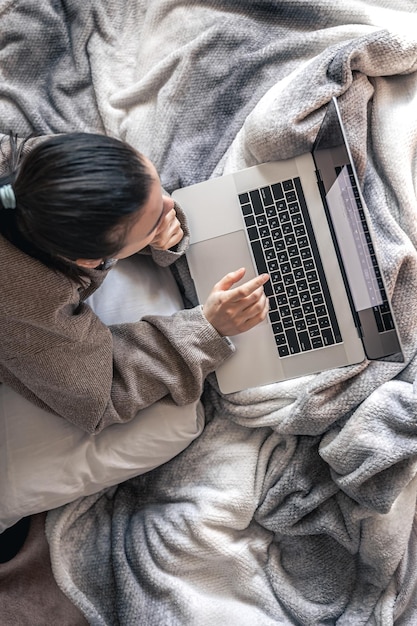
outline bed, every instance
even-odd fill
[[[213,624],[251,626],[335,624],[339,626],[364,624],[409,626],[417,622],[416,456],[417,452],[417,219],[415,184],[417,156],[417,10],[413,0],[259,0],[151,0],[43,0],[2,0],[0,7],[0,132],[51,134],[78,130],[109,133],[128,141],[153,160],[168,191],[261,162],[288,158],[310,150],[328,102],[337,96],[380,253],[381,264],[398,323],[405,361],[370,362],[225,396],[218,391],[214,377],[209,378],[204,392],[205,428],[192,444],[161,466],[52,509],[35,517],[46,534],[52,571],[63,605],[74,610],[67,624],[173,626],[209,626]],[[176,274],[184,300],[192,304],[194,294],[185,263],[178,263]]]

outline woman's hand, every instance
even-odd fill
[[[241,268],[224,276],[214,287],[208,297],[206,302],[203,306],[203,312],[206,318],[221,336],[232,336],[246,331],[264,320],[269,310],[269,303],[262,286],[269,280],[269,274],[263,274],[256,277],[237,287],[231,288],[245,275],[245,269]]]
[[[181,225],[177,217],[173,201],[171,199],[171,203],[167,204],[167,209],[161,219],[155,232],[155,235],[150,244],[153,248],[161,250],[168,250],[180,242],[184,235]]]

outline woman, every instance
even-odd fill
[[[233,353],[233,347],[227,336],[246,331],[265,318],[268,306],[263,290],[268,275],[259,276],[239,286],[233,287],[245,274],[242,268],[225,276],[213,289],[203,306],[181,311],[169,317],[148,316],[135,323],[105,327],[84,300],[99,287],[116,261],[141,251],[151,254],[156,263],[167,267],[183,255],[188,243],[187,227],[182,210],[163,194],[157,173],[151,162],[124,142],[103,135],[75,133],[35,141],[35,146],[22,148],[13,137],[1,148],[10,170],[0,180],[0,380],[34,403],[71,421],[89,433],[96,433],[110,424],[128,421],[141,409],[168,395],[180,406],[199,399],[205,377]]]

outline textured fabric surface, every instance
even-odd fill
[[[417,12],[414,2],[388,0],[235,2],[224,0],[184,2],[177,0],[41,3],[28,1],[0,3],[0,22],[7,45],[1,49],[1,67],[14,67],[9,79],[2,83],[1,127],[59,132],[76,127],[100,128],[130,141],[154,161],[168,190],[261,161],[290,157],[310,149],[329,99],[338,96],[370,215],[404,347],[405,363],[370,362],[222,398],[211,377],[204,399],[209,421],[203,434],[179,457],[157,470],[48,514],[47,527],[53,570],[58,583],[91,624],[206,626],[221,624],[248,626],[332,624],[409,625],[417,621],[416,582],[416,342],[417,240],[415,187],[417,132]],[[52,22],[62,35],[59,51],[34,49],[27,62],[22,42],[49,32]],[[193,299],[192,286],[183,263],[177,265],[189,301]],[[20,38],[10,37],[10,25],[25,34]]]

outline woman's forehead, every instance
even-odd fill
[[[147,167],[152,178],[160,182],[159,175],[154,165],[145,155],[141,155],[146,167]]]

